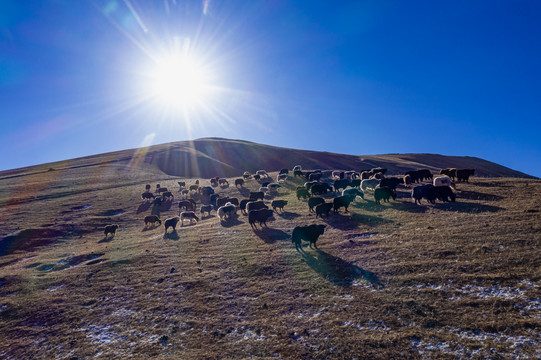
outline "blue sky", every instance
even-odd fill
[[[42,0],[0,0],[0,148],[5,156],[0,158],[0,170],[159,143],[212,136],[241,139],[279,146],[353,154],[418,153],[477,156],[541,178],[541,26],[539,1],[349,1],[236,1]],[[169,108],[149,95],[149,74],[163,56],[180,45],[194,55],[209,73],[216,92],[200,101],[204,104],[180,111]]]

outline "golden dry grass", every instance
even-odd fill
[[[503,178],[473,178],[470,184],[458,184],[458,202],[417,206],[410,201],[407,189],[401,188],[398,200],[376,206],[370,193],[350,206],[350,214],[340,214],[321,220],[310,214],[305,201],[295,199],[294,190],[301,182],[290,178],[277,197],[289,201],[284,214],[277,214],[267,229],[253,232],[244,215],[222,225],[214,215],[164,236],[163,226],[144,230],[143,218],[153,210],[142,205],[140,195],[146,183],[168,186],[177,196],[172,206],[160,208],[161,219],[178,214],[177,178],[127,170],[121,165],[104,164],[96,167],[47,172],[1,180],[2,252],[0,259],[0,357],[8,359],[155,358],[159,359],[256,358],[312,359],[317,358],[359,359],[422,358],[541,358],[539,327],[541,323],[540,277],[541,185],[540,180]],[[294,226],[326,222],[327,229],[318,242],[319,250],[304,247],[304,252],[297,252],[289,237]],[[121,225],[114,239],[105,239],[101,228],[110,222]],[[233,185],[218,191],[243,198]],[[251,179],[245,186],[253,191],[260,185]]]

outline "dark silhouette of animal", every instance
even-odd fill
[[[197,192],[199,187],[199,185],[197,184],[193,184],[195,185],[191,185],[189,188],[190,191]]]
[[[286,174],[278,174],[277,177],[277,181],[278,183],[282,183],[286,181],[288,177],[288,175]]]
[[[155,197],[152,193],[148,192],[143,192],[141,196],[142,200],[147,200],[154,199]]]
[[[220,178],[218,181],[219,185],[222,186],[229,185],[229,181],[228,183],[227,179],[223,178]]]
[[[294,177],[302,177],[304,176],[302,170],[293,170],[293,173]]]
[[[315,207],[316,218],[319,217],[321,217],[324,213],[328,218],[330,215],[330,211],[331,211],[333,207],[333,203],[325,203],[327,202],[320,204]]]
[[[248,220],[253,230],[258,228],[255,224],[257,222],[262,226],[267,226],[266,224],[267,220],[273,216],[273,210],[267,209],[261,209],[257,210],[250,210],[248,213]]]
[[[274,210],[275,212],[278,208],[279,209],[283,212],[283,208],[288,204],[288,201],[284,200],[274,200],[271,202],[271,206]]]
[[[385,178],[381,179],[379,186],[380,187],[388,187],[389,189],[396,190],[398,184],[402,184],[403,183],[403,179],[398,178],[394,177],[387,177],[389,178]]]
[[[163,201],[162,197],[160,196],[158,196],[154,198],[153,202],[153,206],[161,206]]]
[[[251,201],[246,204],[246,211],[248,214],[251,210],[268,209],[268,206],[262,201]]]
[[[355,179],[354,179],[350,181],[350,186],[354,188],[360,188],[361,184],[361,180],[362,181],[360,177]]]
[[[312,197],[308,199],[309,212],[313,212],[313,208],[320,204],[324,203],[325,201],[323,198],[319,197]]]
[[[202,205],[200,208],[200,212],[202,217],[206,214],[204,213],[208,213],[209,217],[210,215],[210,214],[213,209],[213,205]]]
[[[418,170],[419,178],[420,176],[421,180],[432,180],[433,178],[433,176],[429,169],[422,169],[420,170]]]
[[[164,224],[165,230],[165,232],[166,234],[169,227],[173,228],[173,231],[175,231],[177,225],[180,220],[178,216],[170,218],[169,218],[165,220]]]
[[[147,217],[146,215],[144,219],[145,227],[148,227],[149,225],[153,225],[157,222],[160,226],[161,225],[161,221],[157,215],[148,215]]]
[[[246,206],[248,202],[253,201],[249,199],[244,199],[240,201],[239,206],[240,209],[242,213],[246,215]]]
[[[335,191],[337,191],[337,192],[347,188],[349,186],[351,186],[351,183],[349,179],[338,179],[340,180],[335,180],[333,186]]]
[[[150,183],[149,185],[148,183],[145,187],[145,188],[147,192],[150,191],[151,187]]]
[[[195,207],[193,202],[189,200],[184,200],[179,202],[179,212],[183,209],[186,211],[195,211]]]
[[[455,194],[449,186],[435,186],[429,189],[429,195],[431,199],[438,199],[443,202],[448,202],[449,200],[454,202],[456,200],[456,196]]]
[[[271,181],[266,181],[261,183],[261,187],[267,187],[270,183],[271,185]]]
[[[260,191],[258,192],[250,192],[250,197],[249,195],[250,200],[254,200],[254,201],[259,199],[262,200],[264,199],[264,192]]]
[[[180,182],[179,180],[178,184],[180,189],[181,189],[185,188],[186,184],[184,181]]]
[[[261,176],[257,174],[256,174],[254,175],[253,176],[254,180],[259,181],[261,178]]]
[[[304,187],[309,191],[310,191],[311,187],[319,182],[315,181],[309,181],[304,183]]]
[[[292,243],[294,243],[297,250],[301,249],[301,244],[302,240],[309,242],[311,249],[313,244],[317,250],[317,245],[316,243],[320,235],[323,235],[326,225],[318,225],[314,224],[307,226],[298,226],[293,229],[292,236]]]
[[[381,199],[382,199],[386,202],[388,202],[391,197],[395,200],[396,200],[397,195],[395,191],[394,190],[387,187],[377,187],[374,192],[374,196],[376,204],[380,204]]]
[[[196,212],[190,211],[182,211],[180,215],[181,226],[183,226],[183,220],[185,219],[189,219],[191,224],[194,219],[197,223],[199,220],[199,219],[195,213]]]
[[[474,175],[475,173],[475,169],[460,169],[456,171],[457,179],[458,182],[469,182],[469,177]]]
[[[311,173],[308,178],[311,181],[319,181],[321,179],[322,175],[322,173]]]
[[[302,170],[302,169],[301,165],[295,165],[292,170],[293,171],[298,171]]]
[[[412,180],[410,175],[404,175],[403,180],[404,185],[408,187],[412,184]]]
[[[109,235],[114,236],[116,235],[116,232],[119,227],[119,225],[117,224],[113,224],[109,225],[106,225],[104,229],[104,233],[107,238]]]
[[[157,192],[160,193],[168,192],[168,189],[165,187],[159,187],[161,188],[157,189]]]
[[[247,171],[246,170],[243,174],[243,179],[247,180],[247,179],[251,178],[252,175]]]
[[[229,198],[227,197],[223,197],[225,198],[219,198],[216,200],[216,204],[218,207],[222,207],[223,206],[228,202],[229,202]]]
[[[217,206],[217,199],[221,197],[220,196],[219,194],[214,194],[210,196],[210,204],[214,206]]]
[[[384,174],[388,171],[387,170],[386,168],[376,167],[378,168],[373,168],[369,171],[373,174],[379,173]]]
[[[448,176],[454,181],[457,175],[457,169],[455,168],[448,168],[444,169],[441,169],[440,171],[440,175],[446,175]]]
[[[301,197],[305,199],[310,197],[310,195],[307,189],[305,188],[301,188],[296,190],[296,195],[299,201]]]
[[[426,184],[424,185],[420,185],[413,188],[411,196],[414,200],[416,204],[421,204],[421,200],[424,198],[425,199],[429,202],[433,204],[435,199],[431,190],[430,189],[434,187],[432,184]]]
[[[239,178],[235,179],[235,186],[238,187],[240,186],[241,187],[245,186],[244,185],[244,180],[242,178]]]
[[[228,203],[229,201],[232,205],[239,206],[239,202],[238,198],[234,198],[234,197],[232,198],[228,198]]]
[[[206,186],[198,189],[199,192],[201,196],[210,196],[214,194],[215,194],[215,192],[213,188],[208,186]]]
[[[164,191],[166,192],[163,192],[162,196],[164,200],[172,200],[170,201],[174,200],[174,196],[172,192],[168,191]]]
[[[351,202],[354,200],[355,196],[349,195],[343,195],[345,196],[340,196],[333,199],[333,203],[334,213],[337,214],[339,209],[344,206],[346,214],[348,212],[348,208]]]
[[[279,172],[279,174],[287,174],[285,175],[289,174],[289,170],[286,168],[282,168]]]
[[[329,184],[325,183],[317,183],[313,185],[312,185],[310,189],[311,194],[314,195],[326,194],[326,193],[334,191],[333,190],[333,189]]]

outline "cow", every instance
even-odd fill
[[[246,206],[248,202],[253,201],[249,199],[244,199],[240,201],[239,207],[242,213],[246,215]]]
[[[210,214],[213,209],[213,205],[202,205],[200,208],[200,212],[202,217],[204,217],[206,212],[207,214],[208,212],[208,216],[212,215]]]
[[[245,186],[244,185],[244,180],[242,178],[239,178],[235,179],[235,186],[238,187],[240,186],[241,187]]]
[[[450,177],[454,181],[457,175],[457,169],[455,168],[448,168],[444,169],[441,169],[440,171],[440,175],[446,175]]]
[[[176,226],[180,220],[181,219],[177,216],[178,217],[174,217],[166,219],[164,223],[165,231],[166,234],[168,229],[170,227],[174,228],[173,229],[174,232],[176,230]]]
[[[458,182],[469,182],[469,177],[474,175],[475,173],[475,169],[458,169],[456,173]]]
[[[448,202],[449,200],[453,202],[456,201],[456,196],[455,194],[449,186],[437,186],[429,189],[430,198],[434,199],[438,199],[443,202]]]
[[[182,209],[183,209],[187,211],[195,211],[195,207],[193,201],[187,200],[183,200],[179,202],[179,215]]]
[[[161,221],[157,215],[148,215],[147,217],[146,215],[144,219],[145,227],[148,227],[149,225],[153,225],[157,222],[160,226],[161,225]]]
[[[148,192],[143,192],[141,196],[142,200],[148,201],[146,200],[154,199],[155,197],[152,193]]]
[[[294,243],[297,250],[302,250],[301,244],[302,240],[309,242],[311,249],[313,244],[317,250],[317,245],[316,243],[320,235],[323,235],[326,225],[320,225],[314,224],[307,226],[298,226],[293,229],[292,236],[292,243]]]
[[[351,202],[354,200],[355,196],[349,195],[343,195],[345,196],[340,196],[333,199],[333,203],[334,213],[337,214],[339,209],[344,206],[346,214],[348,212],[348,208]]]
[[[388,187],[389,189],[396,190],[398,184],[402,184],[403,183],[403,179],[398,178],[394,177],[387,177],[389,178],[385,178],[381,179],[379,186],[380,187]]]
[[[411,196],[414,200],[416,204],[421,204],[421,200],[424,198],[425,199],[429,202],[433,204],[435,199],[433,196],[432,192],[430,189],[434,187],[432,184],[427,184],[423,185],[420,185],[413,188]]]
[[[217,212],[218,216],[221,222],[222,221],[229,219],[235,214],[236,214],[236,206],[228,203],[227,204],[223,206],[218,208]]]
[[[364,194],[360,189],[354,188],[350,188],[352,189],[346,189],[342,191],[342,196],[349,195],[354,196],[354,199],[357,195],[358,196],[364,199]]]
[[[387,187],[377,187],[374,192],[374,196],[376,204],[380,204],[381,199],[382,199],[386,202],[388,202],[390,197],[392,197],[395,201],[397,196],[396,192],[392,189]]]
[[[433,180],[433,184],[435,187],[442,186],[452,186],[453,183],[450,177],[446,175],[442,176],[439,176],[434,178]]]
[[[268,219],[272,217],[273,215],[273,210],[267,209],[261,209],[257,210],[250,210],[248,213],[248,219],[250,226],[251,224],[252,229],[257,229],[256,222],[260,222],[259,223],[262,228],[263,224],[266,228],[267,227],[266,223]]]
[[[339,180],[335,180],[334,183],[334,190],[337,192],[341,190],[345,189],[349,186],[351,186],[351,183],[349,179],[341,179]]]
[[[331,211],[333,207],[333,203],[325,203],[327,202],[320,204],[315,207],[316,219],[319,215],[321,218],[324,213],[328,218],[330,215],[330,211]]]
[[[311,186],[310,191],[312,195],[316,195],[325,194],[333,191],[333,189],[329,184],[325,183],[316,183]]]
[[[258,192],[250,192],[250,194],[249,198],[254,201],[259,199],[262,200],[264,199],[264,193],[260,191]]]
[[[111,237],[116,235],[116,232],[119,227],[119,225],[115,224],[110,224],[112,225],[107,225],[104,227],[104,231],[105,237],[109,237],[110,234],[111,236]]]
[[[364,192],[365,191],[368,189],[375,190],[375,189],[379,184],[381,181],[380,179],[372,178],[373,179],[362,180],[361,184],[361,188]]]
[[[296,191],[296,195],[299,201],[301,197],[305,199],[310,197],[310,195],[307,189],[305,188],[298,188]]]
[[[182,211],[180,215],[181,226],[183,226],[183,220],[185,219],[189,219],[190,221],[190,225],[192,222],[192,220],[194,220],[198,223],[199,219],[195,213],[196,212],[190,211]]]
[[[251,201],[246,204],[246,211],[248,214],[251,210],[268,209],[268,206],[262,201]]]
[[[313,212],[313,208],[318,205],[324,203],[325,201],[323,198],[319,197],[312,197],[308,199],[309,212]]]
[[[284,200],[274,200],[271,202],[271,206],[275,212],[278,208],[279,209],[283,212],[283,208],[287,205],[288,201]]]

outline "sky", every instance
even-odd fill
[[[263,1],[210,0],[192,1],[170,0],[0,0],[0,151],[0,170],[167,142],[210,137],[241,139],[269,145],[359,155],[398,153],[428,153],[479,157],[541,178],[541,2],[536,0],[484,1]],[[178,74],[164,65],[183,58],[195,65]],[[173,88],[177,83],[191,84],[189,89]],[[171,101],[183,96],[188,100]]]

